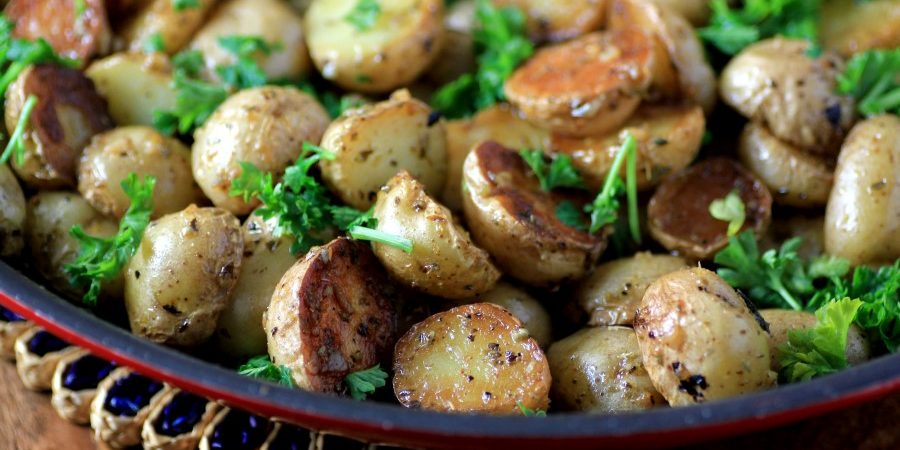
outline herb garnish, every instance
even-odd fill
[[[589,229],[589,233],[595,233],[605,226],[616,221],[620,204],[618,197],[623,193],[627,194],[629,226],[632,238],[637,243],[641,243],[641,235],[637,207],[636,168],[636,161],[637,143],[631,133],[627,133],[620,149],[614,159],[600,192],[591,204],[585,205],[585,212],[591,216],[591,223]],[[627,160],[626,174],[627,183],[623,182],[619,176],[622,164]]]
[[[239,374],[246,376],[265,380],[288,387],[295,386],[291,374],[290,369],[283,365],[275,365],[270,359],[268,355],[259,355],[248,360],[246,364],[241,365],[238,370]]]
[[[848,363],[845,355],[849,330],[863,302],[846,298],[827,303],[816,311],[816,323],[814,327],[807,329],[792,330],[788,332],[788,342],[778,348],[781,365],[780,376],[783,381],[789,382],[804,381],[819,376],[836,372],[847,367]]]
[[[551,158],[551,162],[548,165],[543,150],[530,150],[526,149],[519,152],[520,155],[538,179],[542,189],[547,192],[559,187],[576,188],[584,188],[584,183],[580,175],[572,164],[572,158],[564,154],[555,155]]]
[[[710,203],[709,208],[709,212],[711,216],[718,220],[728,222],[727,236],[733,236],[737,234],[744,224],[746,217],[745,206],[740,196],[739,191],[734,190],[721,199],[717,199]]]
[[[344,20],[352,25],[359,31],[366,31],[373,27],[381,13],[381,8],[377,0],[358,0],[352,11],[345,16]]]
[[[29,95],[24,104],[17,123],[13,133],[3,152],[0,156],[0,164],[5,164],[9,159],[11,155],[14,155],[14,162],[18,165],[22,166],[25,162],[26,149],[24,143],[24,130],[30,119],[31,114],[37,103],[38,99],[33,95]]]
[[[198,8],[200,5],[200,0],[172,0],[173,8],[174,10],[179,12],[191,8]]]
[[[712,0],[710,6],[712,13],[708,26],[699,29],[698,33],[703,40],[713,45],[725,54],[734,55],[753,43],[777,35],[805,39],[811,43],[809,54],[814,57],[818,52],[818,25],[821,6],[821,0],[747,0],[739,3],[740,6],[732,6],[728,0]]]
[[[517,406],[521,412],[523,416],[530,417],[547,417],[547,411],[538,409],[537,410],[529,408],[522,403],[521,401],[517,401]]]
[[[356,400],[365,400],[368,395],[374,393],[376,389],[386,385],[386,381],[389,375],[380,368],[380,365],[376,365],[370,368],[348,374],[344,379],[344,383],[348,389],[350,396]]]
[[[847,64],[845,71],[837,77],[837,92],[841,94],[848,94],[857,99],[857,108],[860,113],[869,117],[885,113],[900,114],[900,47],[889,50],[871,50],[854,55]]]

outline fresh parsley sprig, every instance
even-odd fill
[[[187,9],[198,8],[200,5],[200,0],[172,0],[173,8],[175,11],[179,12],[183,11]]]
[[[358,0],[353,9],[344,17],[344,20],[354,26],[360,32],[370,30],[377,21],[381,13],[381,7],[377,0]]]
[[[788,331],[788,343],[779,347],[779,360],[781,365],[780,376],[783,382],[793,382],[809,380],[814,377],[825,375],[839,371],[847,367],[846,351],[848,331],[864,302],[845,298],[827,303],[816,311],[816,325],[811,328]]]
[[[734,5],[727,0],[712,0],[710,6],[712,13],[708,25],[698,30],[700,37],[706,42],[713,45],[725,54],[733,55],[755,42],[777,35],[805,39],[812,44],[811,54],[816,54],[818,47],[818,28],[821,5],[821,0],[747,0]]]
[[[26,100],[21,111],[19,118],[13,133],[2,154],[0,154],[0,164],[5,164],[13,154],[15,164],[20,165],[25,164],[26,151],[23,138],[25,128],[29,122],[32,113],[37,104],[38,100],[34,95],[30,95]]]
[[[641,235],[637,207],[636,168],[636,162],[637,144],[635,138],[628,132],[620,149],[614,158],[601,190],[593,202],[585,206],[585,212],[591,216],[591,223],[589,229],[589,233],[595,233],[605,226],[615,222],[620,208],[619,196],[623,193],[627,195],[628,206],[629,228],[633,240],[637,243],[641,243]],[[627,182],[623,182],[619,175],[622,166],[627,160],[626,175]]]
[[[345,378],[344,383],[351,397],[356,400],[365,400],[368,395],[374,393],[377,389],[386,385],[386,381],[389,375],[380,368],[380,364],[364,370],[349,373]]]
[[[886,50],[871,50],[854,55],[848,62],[844,72],[837,77],[837,92],[846,95],[852,95],[857,101],[857,108],[860,113],[866,116],[873,116],[884,113],[900,114],[900,48]]]
[[[733,236],[737,234],[743,226],[746,219],[746,215],[745,206],[740,196],[739,191],[734,190],[721,199],[717,199],[710,203],[709,208],[710,215],[716,219],[728,223],[727,236]]]
[[[519,152],[520,155],[538,179],[542,189],[547,192],[559,187],[574,188],[584,188],[584,182],[581,176],[574,167],[570,156],[563,154],[554,155],[548,164],[543,151],[538,149],[524,149]]]
[[[269,81],[266,74],[259,65],[254,58],[258,55],[267,56],[282,48],[281,43],[270,43],[258,36],[232,35],[219,38],[218,45],[236,57],[236,63],[217,67],[216,71],[226,85],[235,90],[241,90],[265,85]]]
[[[546,417],[548,413],[544,410],[536,409],[532,409],[525,406],[520,400],[516,404],[523,416],[530,417]]]
[[[240,366],[238,370],[239,374],[253,378],[263,379],[277,384],[289,387],[294,387],[293,379],[289,368],[283,365],[277,365],[272,362],[268,355],[259,355],[248,360],[248,362]]]

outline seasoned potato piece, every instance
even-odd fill
[[[659,184],[664,178],[680,171],[691,163],[700,149],[705,128],[705,120],[702,110],[695,106],[674,106],[644,105],[619,129],[610,132],[582,138],[574,138],[555,133],[551,137],[551,147],[554,151],[569,155],[589,187],[599,190],[606,178],[615,156],[621,148],[622,136],[629,132],[635,139],[637,144],[637,188],[644,191]],[[625,175],[624,165],[621,175]]]
[[[525,291],[507,282],[499,282],[489,291],[474,298],[456,302],[456,306],[473,303],[491,303],[502,307],[522,322],[522,326],[528,330],[530,336],[543,348],[547,348],[552,339],[552,323],[549,314],[540,302]]]
[[[526,27],[532,39],[538,41],[564,41],[600,29],[605,21],[607,0],[571,0],[562,2],[549,0],[491,0],[496,6],[515,6],[526,14]]]
[[[177,139],[162,135],[153,128],[142,126],[131,126],[118,128],[96,135],[83,153],[78,172],[78,187],[85,199],[100,212],[118,218],[123,216],[131,203],[120,184],[131,173],[154,176],[156,180],[153,196],[153,218],[180,211],[191,204],[202,202],[205,198],[191,175],[191,151]]]
[[[697,27],[707,24],[710,15],[709,0],[651,0],[653,3],[672,10],[679,14],[690,22],[691,25]]]
[[[746,48],[729,62],[721,74],[719,89],[723,101],[748,118],[766,127],[779,139],[808,151],[825,155],[835,155],[854,119],[855,103],[852,97],[839,95],[835,92],[836,76],[843,72],[845,64],[839,56],[827,50],[815,59],[807,56],[809,45],[807,41],[777,37],[761,41]]]
[[[97,93],[92,82],[79,71],[49,64],[28,67],[6,91],[5,121],[8,135],[12,135],[29,96],[36,96],[37,102],[22,135],[25,149],[25,163],[20,165],[12,158],[12,166],[24,183],[34,188],[47,189],[68,186],[75,186],[77,165],[83,149],[93,135],[111,128],[114,124],[108,115],[105,101]]]
[[[390,274],[407,285],[431,295],[452,299],[468,298],[491,290],[501,274],[491,262],[488,253],[473,244],[468,233],[456,223],[450,211],[430,198],[424,191],[424,186],[418,182],[407,172],[403,171],[391,179],[379,193],[374,208],[374,217],[378,220],[377,230],[392,235],[401,236],[411,240],[413,244],[411,254],[395,247],[378,243],[373,243],[373,250]]]
[[[642,95],[648,94],[654,80],[674,80],[675,76],[663,49],[648,34],[636,29],[629,29],[602,33],[592,33],[562,44],[541,49],[529,60],[515,71],[505,84],[504,91],[509,100],[528,120],[557,132],[575,136],[588,136],[613,130],[621,126],[638,107]]]
[[[404,406],[429,410],[453,412],[475,412],[495,414],[521,414],[518,403],[528,408],[546,410],[549,404],[548,396],[551,380],[548,363],[537,343],[511,313],[499,306],[486,302],[457,307],[432,316],[411,328],[395,345],[393,389],[397,398]]]
[[[709,214],[709,206],[713,201],[726,197],[730,192],[737,190],[745,206],[746,218],[742,229],[753,229],[758,235],[767,228],[770,221],[772,200],[771,195],[763,184],[734,161],[717,156],[698,163],[663,182],[651,198],[648,207],[648,224],[651,235],[666,248],[692,258],[709,259],[727,244],[727,222],[716,219]]]
[[[824,158],[801,150],[790,144],[783,142],[774,136],[763,126],[749,121],[741,135],[738,150],[739,157],[744,166],[756,175],[769,189],[773,194],[773,200],[779,204],[801,207],[815,207],[824,206],[828,199],[833,181],[833,169]]]
[[[582,277],[590,270],[606,246],[606,237],[592,235],[566,225],[556,216],[555,209],[561,200],[570,199],[560,194],[544,192],[517,152],[492,141],[487,141],[476,146],[465,160],[463,178],[464,187],[463,210],[475,242],[491,254],[503,272],[529,285],[538,286],[551,286]]]
[[[349,90],[373,93],[390,91],[414,81],[431,63],[443,48],[444,34],[443,20],[445,3],[441,0],[383,0],[379,2],[380,12],[369,27],[347,18],[357,5],[357,0],[320,0],[311,4],[306,16],[306,36],[313,62],[325,78]]]
[[[760,237],[759,247],[761,251],[780,248],[785,240],[795,237],[800,237],[802,241],[800,246],[797,250],[798,255],[805,259],[813,259],[825,253],[824,244],[824,217],[820,215],[809,217],[801,215],[795,215],[785,220],[773,220],[766,234]]]
[[[646,252],[639,252],[633,256],[619,259],[601,265],[592,274],[577,285],[574,295],[577,302],[590,316],[589,326],[619,325],[632,325],[635,311],[638,307],[648,286],[661,276],[691,266],[682,258],[670,255],[656,255]]]
[[[770,357],[768,337],[741,296],[723,280],[714,273],[702,268],[690,268],[664,275],[649,286],[635,316],[634,323],[643,360],[653,384],[672,406],[682,406],[731,397],[768,388],[774,385],[777,375],[770,370]]]
[[[152,126],[154,113],[158,111],[170,111],[176,108],[176,93],[172,86],[173,79],[171,66],[167,57],[160,53],[118,53],[96,61],[87,68],[84,74],[93,81],[99,94],[107,100],[109,107],[109,114],[117,125],[141,125]]]
[[[897,0],[877,0],[862,2],[851,0],[830,0],[821,4],[820,34],[824,47],[834,50],[845,57],[849,57],[853,54],[876,48],[887,49],[900,47],[900,7]]]
[[[184,347],[200,344],[212,334],[236,284],[241,270],[244,244],[238,220],[227,211],[217,208],[198,208],[192,205],[184,210],[151,222],[145,231],[138,249],[125,268],[125,305],[132,333],[158,343]]]
[[[252,36],[261,38],[267,42],[279,45],[270,55],[256,57],[257,62],[270,80],[303,78],[311,66],[303,35],[303,22],[302,17],[281,0],[230,0],[224,2],[211,13],[210,17],[188,45],[190,49],[202,51],[207,69],[214,77],[216,66],[236,63],[236,57],[221,46],[218,41],[222,37],[231,35]]]
[[[397,325],[397,292],[367,243],[339,237],[323,247],[315,247],[285,273],[272,296],[271,303],[263,318],[267,339],[268,351],[274,362],[288,367],[297,386],[303,389],[319,392],[343,392],[343,380],[349,373],[370,368],[389,357],[391,345],[395,342]]]
[[[554,343],[546,353],[553,380],[551,391],[554,406],[569,410],[587,411],[605,413],[648,409],[658,405],[664,405],[666,401],[653,385],[645,368],[634,330],[628,327],[608,327],[585,328],[566,338]]]
[[[257,205],[257,201],[245,202],[242,198],[229,196],[231,184],[241,173],[240,162],[249,162],[265,172],[271,172],[278,176],[301,154],[303,142],[318,143],[331,118],[323,108],[312,96],[293,88],[270,86],[266,86],[241,91],[233,95],[220,105],[202,127],[195,132],[192,153],[192,168],[194,177],[201,188],[214,204],[237,215],[247,214]]]
[[[16,255],[24,249],[24,236],[23,231],[26,215],[26,201],[22,190],[17,180],[9,166],[5,164],[0,164],[0,256],[11,256]]]
[[[426,187],[428,193],[438,193],[444,186],[447,162],[446,151],[446,139],[444,125],[425,103],[410,97],[408,90],[402,90],[393,94],[389,100],[347,112],[330,125],[322,138],[322,147],[334,153],[337,158],[320,162],[323,180],[342,201],[361,210],[367,209],[374,203],[378,190],[392,177],[402,170],[406,170]]]
[[[777,309],[767,309],[758,312],[768,325],[770,354],[772,370],[778,371],[781,367],[779,357],[779,347],[787,343],[789,331],[815,327],[817,317],[811,312]],[[857,325],[852,324],[848,332],[845,355],[850,366],[861,364],[870,358],[869,343],[865,334]]]
[[[120,33],[127,49],[133,52],[141,52],[145,47],[148,41],[158,35],[163,43],[165,52],[171,55],[182,49],[189,41],[196,31],[203,23],[208,11],[216,4],[217,0],[197,0],[195,5],[177,11],[173,0],[149,0],[148,4],[144,7],[126,23]]]
[[[853,265],[864,264],[890,264],[900,256],[900,166],[900,119],[895,115],[888,114],[863,121],[855,126],[842,147],[835,172],[834,184],[826,208],[824,233],[826,250],[828,254],[848,259]]]
[[[107,53],[111,45],[112,34],[107,16],[107,10],[103,0],[83,0],[79,2],[71,0],[9,0],[3,14],[15,24],[13,35],[20,38],[33,39],[44,38],[59,55],[78,60],[84,65],[95,56]]]

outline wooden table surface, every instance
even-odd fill
[[[891,450],[900,449],[900,393],[851,409],[826,415],[816,419],[766,432],[701,446],[701,450],[766,450],[770,449],[861,450]],[[72,425],[57,416],[50,404],[48,396],[25,390],[18,378],[13,364],[0,362],[0,450],[90,450],[96,448],[90,436],[89,429]]]

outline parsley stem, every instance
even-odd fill
[[[623,145],[615,156],[600,193],[601,196],[608,196],[614,194],[615,182],[621,169],[621,167],[626,158],[629,148],[628,144],[630,138],[633,142],[633,137],[629,134],[626,138],[625,144]]]
[[[413,249],[413,242],[409,239],[405,238],[401,236],[393,235],[370,228],[356,225],[350,228],[349,235],[354,239],[375,242],[394,247],[399,249],[407,253],[411,253]]]
[[[627,157],[626,174],[626,188],[628,208],[628,215],[629,225],[632,237],[635,243],[641,244],[641,234],[637,201],[637,179],[636,175],[637,169],[636,158],[637,156],[635,148],[634,138],[629,134],[626,139],[625,145],[622,151],[628,153]]]
[[[20,115],[19,120],[9,141],[0,158],[0,164],[6,163],[15,150],[15,163],[22,166],[25,162],[25,156],[24,145],[22,142],[22,137],[26,125],[30,120],[30,116],[38,101],[37,96],[30,95],[26,100]]]
[[[773,282],[772,286],[777,293],[790,305],[792,309],[797,310],[802,310],[802,307],[798,301],[794,297],[785,287],[781,281],[778,278],[770,276]]]

